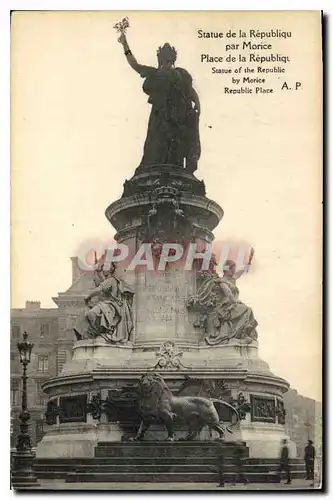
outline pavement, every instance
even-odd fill
[[[171,491],[169,490],[178,491],[200,491],[231,491],[235,490],[242,491],[254,491],[258,490],[271,491],[310,490],[320,488],[319,482],[311,487],[311,482],[304,479],[296,479],[289,485],[282,483],[263,483],[244,485],[239,484],[234,486],[228,483],[222,488],[218,487],[216,483],[126,483],[66,483],[60,480],[40,480],[40,485],[37,490],[44,490],[53,491],[64,490],[71,491],[76,490],[87,491],[91,490],[126,491],[140,491],[144,490],[157,491]]]

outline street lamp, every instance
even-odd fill
[[[23,335],[23,341],[18,342],[17,345],[20,357],[20,362],[23,366],[22,379],[22,399],[21,412],[19,416],[20,422],[20,431],[17,440],[16,450],[13,454],[12,484],[15,489],[25,488],[38,485],[37,479],[33,471],[33,463],[34,455],[32,451],[30,436],[28,430],[28,423],[30,416],[27,406],[27,367],[31,360],[31,354],[34,344],[27,340],[28,336],[26,330]]]

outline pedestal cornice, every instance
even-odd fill
[[[180,206],[184,211],[184,215],[201,226],[205,227],[211,231],[218,225],[223,216],[223,209],[215,202],[205,197],[187,193],[181,193],[178,200]],[[152,201],[149,193],[142,193],[120,199],[109,205],[105,213],[107,219],[117,231],[123,230],[125,225],[133,218],[147,215],[148,211],[152,206]],[[203,221],[200,223],[200,218]]]

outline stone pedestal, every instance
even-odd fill
[[[233,404],[241,400],[247,404],[247,409],[226,439],[246,442],[250,457],[275,459],[279,456],[281,440],[285,438],[284,427],[283,394],[289,387],[287,382],[271,373],[267,364],[258,357],[258,342],[254,339],[249,343],[236,338],[215,346],[206,345],[207,325],[198,323],[198,313],[189,307],[189,300],[198,290],[198,280],[201,275],[196,265],[186,268],[184,260],[191,245],[196,245],[197,251],[206,252],[214,237],[212,232],[223,216],[222,207],[206,197],[204,183],[180,167],[161,165],[141,170],[129,181],[125,181],[123,197],[107,207],[106,216],[117,231],[116,240],[129,248],[128,258],[117,265],[117,270],[134,291],[133,313],[134,329],[129,341],[118,344],[111,344],[101,338],[78,340],[73,347],[73,358],[65,364],[59,376],[46,382],[43,389],[49,396],[47,416],[49,426],[42,441],[37,448],[37,458],[61,457],[66,458],[93,457],[95,448],[100,442],[115,443],[134,435],[140,421],[135,402],[135,387],[142,375],[148,372],[160,372],[173,394],[225,398]],[[163,243],[180,243],[185,250],[184,259],[174,263],[169,263],[161,271],[158,266]],[[151,244],[153,267],[145,266],[127,267],[143,244]],[[166,436],[165,427],[158,425],[151,428],[144,440],[163,440]],[[196,440],[204,442],[215,437],[204,428]],[[184,429],[180,428],[175,430],[178,438],[184,436]],[[221,410],[220,418],[225,420],[232,417]],[[291,443],[291,457],[296,453]],[[82,290],[82,298],[89,292]]]
[[[115,394],[126,389],[123,399],[115,397],[115,404],[120,406],[130,402],[131,390],[143,374],[153,370],[161,373],[171,389],[177,394],[187,377],[201,381],[214,383],[224,380],[234,401],[241,392],[252,406],[252,410],[233,429],[233,434],[226,434],[226,441],[238,440],[247,442],[251,458],[278,458],[282,441],[286,436],[277,411],[279,405],[283,405],[283,393],[289,385],[282,379],[275,376],[270,372],[267,364],[258,358],[258,349],[256,345],[244,347],[236,344],[217,347],[195,346],[176,344],[170,356],[163,356],[154,347],[144,348],[133,345],[113,346],[101,340],[85,340],[75,343],[73,359],[65,365],[61,375],[45,384],[45,390],[49,393],[51,401],[56,401],[59,407],[60,399],[72,398],[76,395],[86,395],[88,401],[98,390],[105,398],[110,391]],[[133,426],[126,425],[126,411],[122,422],[110,422],[104,413],[99,420],[94,420],[90,414],[82,416],[82,423],[60,423],[57,416],[57,423],[46,430],[46,435],[37,448],[37,457],[66,457],[93,456],[94,447],[101,441],[118,442],[127,435],[134,435],[140,419],[134,420]],[[145,436],[145,440],[165,440],[167,435],[165,427],[153,426]],[[196,439],[205,441],[217,437],[213,431],[213,437],[205,428]],[[186,429],[176,428],[176,434],[178,439],[184,436]],[[194,394],[185,387],[180,395]],[[291,444],[291,456],[295,456],[295,447]],[[162,357],[165,361],[165,365],[159,363]],[[265,411],[272,412],[265,417]]]
[[[185,272],[179,267],[168,269],[164,272],[159,271],[155,272],[143,271],[137,273],[136,278],[135,308],[136,312],[136,327],[135,342],[136,346],[143,345],[146,347],[151,346],[159,346],[169,340],[174,340],[183,344],[192,345],[196,336],[189,318],[189,312],[186,306],[186,299],[195,292],[195,273]]]
[[[117,423],[105,423],[89,422],[77,424],[73,423],[50,426],[46,429],[46,433],[42,441],[37,447],[36,458],[66,458],[93,457],[95,448],[100,441],[107,442],[120,442],[123,434]]]

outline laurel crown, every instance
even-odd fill
[[[177,52],[175,48],[168,43],[163,44],[165,45],[159,47],[157,51],[157,56],[159,57],[162,55],[169,60],[173,62],[175,62],[177,57]]]

